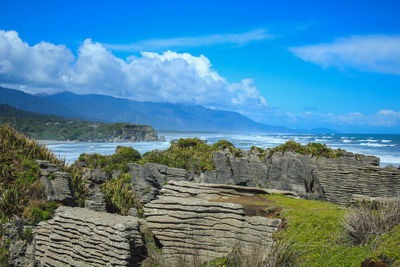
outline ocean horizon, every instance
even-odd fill
[[[400,166],[400,134],[338,134],[334,133],[330,134],[293,134],[285,133],[263,134],[246,134],[201,132],[178,132],[160,131],[158,136],[165,136],[165,142],[88,142],[39,140],[39,142],[46,145],[57,156],[69,163],[76,161],[81,153],[98,153],[104,155],[110,155],[114,153],[117,146],[130,146],[137,150],[142,154],[156,149],[163,150],[168,148],[171,140],[175,140],[181,138],[191,138],[196,137],[207,141],[208,144],[212,144],[222,139],[226,139],[242,150],[248,150],[253,146],[264,148],[262,149],[275,147],[288,141],[293,140],[304,145],[311,142],[321,143],[325,144],[334,149],[341,148],[350,152],[376,156],[380,159],[380,166]]]

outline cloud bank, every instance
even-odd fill
[[[216,34],[203,36],[160,39],[153,39],[141,41],[131,44],[103,44],[107,49],[119,51],[139,52],[144,51],[177,48],[185,48],[192,47],[209,46],[225,44],[232,45],[244,45],[251,42],[274,38],[274,35],[270,34],[267,29],[257,29],[243,33],[225,34]]]
[[[308,107],[303,112],[293,113],[269,106],[254,84],[253,79],[243,79],[237,83],[229,82],[216,71],[207,57],[203,55],[195,56],[188,53],[178,53],[169,51],[161,53],[143,52],[138,56],[131,56],[126,59],[117,58],[102,44],[87,38],[79,48],[76,56],[64,45],[57,45],[46,42],[41,42],[32,46],[22,40],[15,31],[0,31],[0,85],[20,89],[32,93],[53,93],[67,90],[79,94],[102,94],[142,101],[197,104],[212,108],[237,111],[263,123],[307,128],[320,126],[337,128],[335,126],[384,127],[398,127],[400,123],[400,112],[392,110],[381,110],[369,116],[358,112],[343,114],[319,113],[317,109]],[[384,52],[378,53],[369,46],[360,48],[359,52],[354,47],[354,40],[365,41],[365,37],[352,39],[345,39],[333,44],[324,44],[291,49],[294,53],[305,60],[327,67],[331,66],[376,69],[386,73],[400,74],[398,49],[391,43],[383,47]],[[346,45],[353,49],[346,52]],[[367,51],[372,54],[367,57]]]
[[[76,59],[66,45],[57,45],[46,42],[42,42],[31,46],[22,40],[15,31],[0,31],[0,83],[10,85],[33,93],[52,92],[68,90],[80,94],[95,93],[127,98],[142,101],[198,104],[216,108],[239,110],[248,106],[253,107],[262,107],[267,105],[266,101],[255,87],[251,79],[244,79],[237,83],[230,83],[213,69],[209,59],[202,55],[197,57],[186,53],[179,53],[168,51],[160,54],[151,52],[142,52],[140,56],[131,56],[124,60],[115,56],[101,44],[87,38],[78,51]]]
[[[331,43],[324,43],[290,48],[290,51],[296,56],[304,60],[321,66],[325,68],[330,67],[335,67],[340,70],[351,69],[355,69],[360,71],[373,72],[387,74],[400,75],[400,36],[380,35],[368,35],[366,36],[353,36],[346,38],[340,38]]]

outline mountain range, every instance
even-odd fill
[[[198,105],[164,103],[148,102],[143,102],[97,94],[79,95],[67,91],[50,95],[32,95],[18,90],[5,88],[0,87],[0,104],[7,104],[19,109],[38,113],[55,115],[70,118],[109,123],[121,122],[145,124],[150,125],[158,130],[191,131],[210,131],[247,133],[278,132],[299,132],[282,126],[275,126],[259,123],[237,112],[211,109]]]

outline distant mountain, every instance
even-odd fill
[[[19,118],[41,119],[56,120],[65,120],[65,118],[60,116],[42,114],[40,113],[32,112],[19,109],[16,108],[6,104],[0,104],[0,117]]]
[[[21,91],[13,89],[9,89],[0,87],[0,104],[7,104],[16,108],[37,113],[50,114],[66,117],[78,117],[78,114],[71,109],[58,102],[56,102],[50,99],[46,99],[38,96],[31,95]]]
[[[290,132],[288,128],[284,127],[265,125],[254,121],[247,117],[235,112],[209,109],[202,106],[196,105],[175,104],[167,103],[142,102],[102,95],[78,95],[68,92],[64,92],[48,96],[42,96],[42,98],[57,102],[75,111],[82,119],[107,122],[125,122],[145,124],[151,125],[158,130],[210,131],[241,132]]]
[[[30,95],[18,90],[2,88],[0,86],[0,104],[7,104],[20,109],[38,113],[51,114],[71,118],[79,118],[84,120],[110,123],[115,122],[140,123],[153,126],[156,130],[200,131],[243,132],[294,132],[285,127],[267,125],[256,122],[247,117],[236,112],[210,109],[197,105],[146,102],[142,102],[102,95],[91,94],[89,95],[79,95],[68,92],[64,92],[52,95]]]

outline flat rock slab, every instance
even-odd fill
[[[228,185],[197,183],[182,181],[170,181],[162,189],[158,198],[145,205],[145,214],[148,226],[163,246],[163,253],[166,258],[172,261],[182,257],[182,253],[197,255],[202,261],[206,261],[227,256],[235,246],[240,246],[242,250],[249,253],[255,249],[269,250],[273,242],[272,235],[276,232],[281,221],[280,219],[271,219],[259,216],[246,216],[243,206],[239,204],[213,201],[218,198],[227,199],[240,196],[253,196],[257,194],[268,194],[268,190],[251,187]]]
[[[42,266],[139,266],[144,254],[144,243],[139,228],[140,224],[145,223],[144,221],[132,216],[122,216],[113,214],[98,212],[82,208],[74,208],[62,206],[56,210],[55,215],[52,219],[46,222],[41,222],[35,230],[34,234],[35,258]]]

